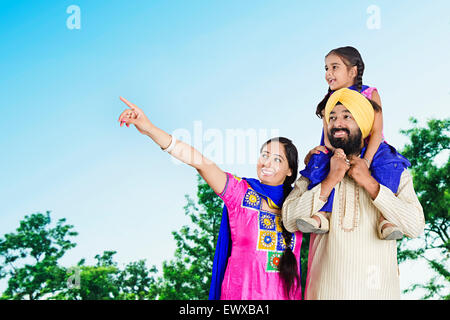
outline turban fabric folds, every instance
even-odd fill
[[[370,133],[372,129],[374,118],[374,110],[371,104],[368,99],[358,92],[347,88],[343,88],[334,92],[329,98],[326,105],[325,110],[325,118],[327,123],[329,123],[330,114],[336,104],[340,103],[345,106],[352,115],[359,127],[362,133],[363,138],[366,138]]]

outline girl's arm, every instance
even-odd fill
[[[308,165],[310,159],[313,154],[319,154],[321,152],[328,154],[328,152],[329,152],[325,146],[320,145],[318,146],[317,146],[311,150],[309,152],[306,156],[304,160],[305,165]]]
[[[325,117],[323,117],[323,126],[324,142],[325,146],[330,150],[334,152],[334,148],[335,149],[331,144],[329,140],[328,135],[327,129],[328,125],[325,119]]]
[[[370,167],[374,156],[378,149],[380,144],[383,142],[383,122],[382,111],[378,112],[375,112],[374,118],[374,122],[365,155],[364,156],[364,160],[365,158],[369,167]],[[373,91],[372,96],[372,100],[381,106],[381,100],[379,95],[377,91]]]
[[[328,150],[326,148],[320,148],[321,146],[316,147],[309,152],[305,157],[304,162],[307,166],[312,155],[313,154],[318,154],[319,152],[319,150],[327,154],[330,149],[333,153],[335,148],[331,146],[331,144],[329,141],[327,131],[327,124],[325,119],[323,116],[323,127],[324,143]]]
[[[216,164],[205,157],[197,150],[184,142],[175,140],[175,145],[173,146],[172,141],[173,137],[169,134],[156,126],[151,122],[140,108],[121,97],[119,98],[130,108],[123,111],[119,118],[120,126],[124,123],[128,126],[130,124],[134,124],[137,130],[141,133],[148,136],[163,149],[166,149],[172,145],[171,151],[168,152],[177,159],[195,168],[202,177],[217,194],[221,193],[225,187],[227,179],[226,173],[219,168]]]

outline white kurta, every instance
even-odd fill
[[[308,262],[308,270],[305,299],[400,299],[400,288],[396,246],[396,240],[380,240],[377,234],[378,219],[381,214],[388,220],[400,228],[405,235],[412,238],[419,236],[423,231],[425,222],[422,207],[414,191],[411,175],[406,169],[402,174],[397,194],[393,194],[390,189],[382,185],[376,199],[372,200],[367,192],[347,176],[336,186],[332,212],[329,217],[330,223],[330,231],[325,234],[311,234]],[[284,203],[282,211],[284,226],[291,232],[297,231],[296,220],[302,217],[310,217],[319,211],[325,203],[319,199],[321,183],[310,190],[306,190],[310,181],[304,176],[297,180],[293,190]]]

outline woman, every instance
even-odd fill
[[[289,233],[281,223],[280,209],[284,200],[291,190],[297,176],[298,160],[297,150],[290,140],[282,137],[271,139],[262,146],[257,166],[257,173],[259,180],[239,178],[223,171],[215,164],[190,145],[176,139],[153,124],[140,108],[121,97],[120,99],[130,108],[123,111],[119,118],[120,125],[134,125],[140,133],[148,136],[165,151],[177,159],[195,168],[202,177],[225,204],[214,263],[210,299],[248,300],[253,299],[301,299],[300,266],[300,251],[302,236],[301,232]]]

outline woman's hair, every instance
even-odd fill
[[[362,58],[360,54],[356,48],[349,46],[345,46],[347,47],[342,47],[331,50],[325,57],[333,54],[339,56],[347,67],[348,69],[357,66],[357,74],[355,78],[354,85],[356,85],[357,91],[361,93],[362,87],[362,79],[364,71],[365,66]],[[316,115],[320,118],[322,118],[322,112],[326,105],[326,103],[330,95],[332,90],[329,88],[327,93],[322,101],[318,105],[316,109]]]
[[[286,296],[289,297],[291,291],[295,284],[295,282],[300,283],[299,269],[296,257],[290,248],[292,239],[292,233],[288,232],[281,221],[282,233],[286,244],[286,248],[281,257],[278,268],[280,272],[280,276],[283,281],[284,288],[286,293]],[[263,145],[261,149],[268,144],[272,142],[280,142],[284,147],[289,167],[291,169],[292,175],[286,177],[283,183],[284,197],[283,201],[289,194],[292,189],[292,184],[296,181],[298,168],[298,153],[297,149],[290,139],[283,137],[271,138],[265,143]]]

